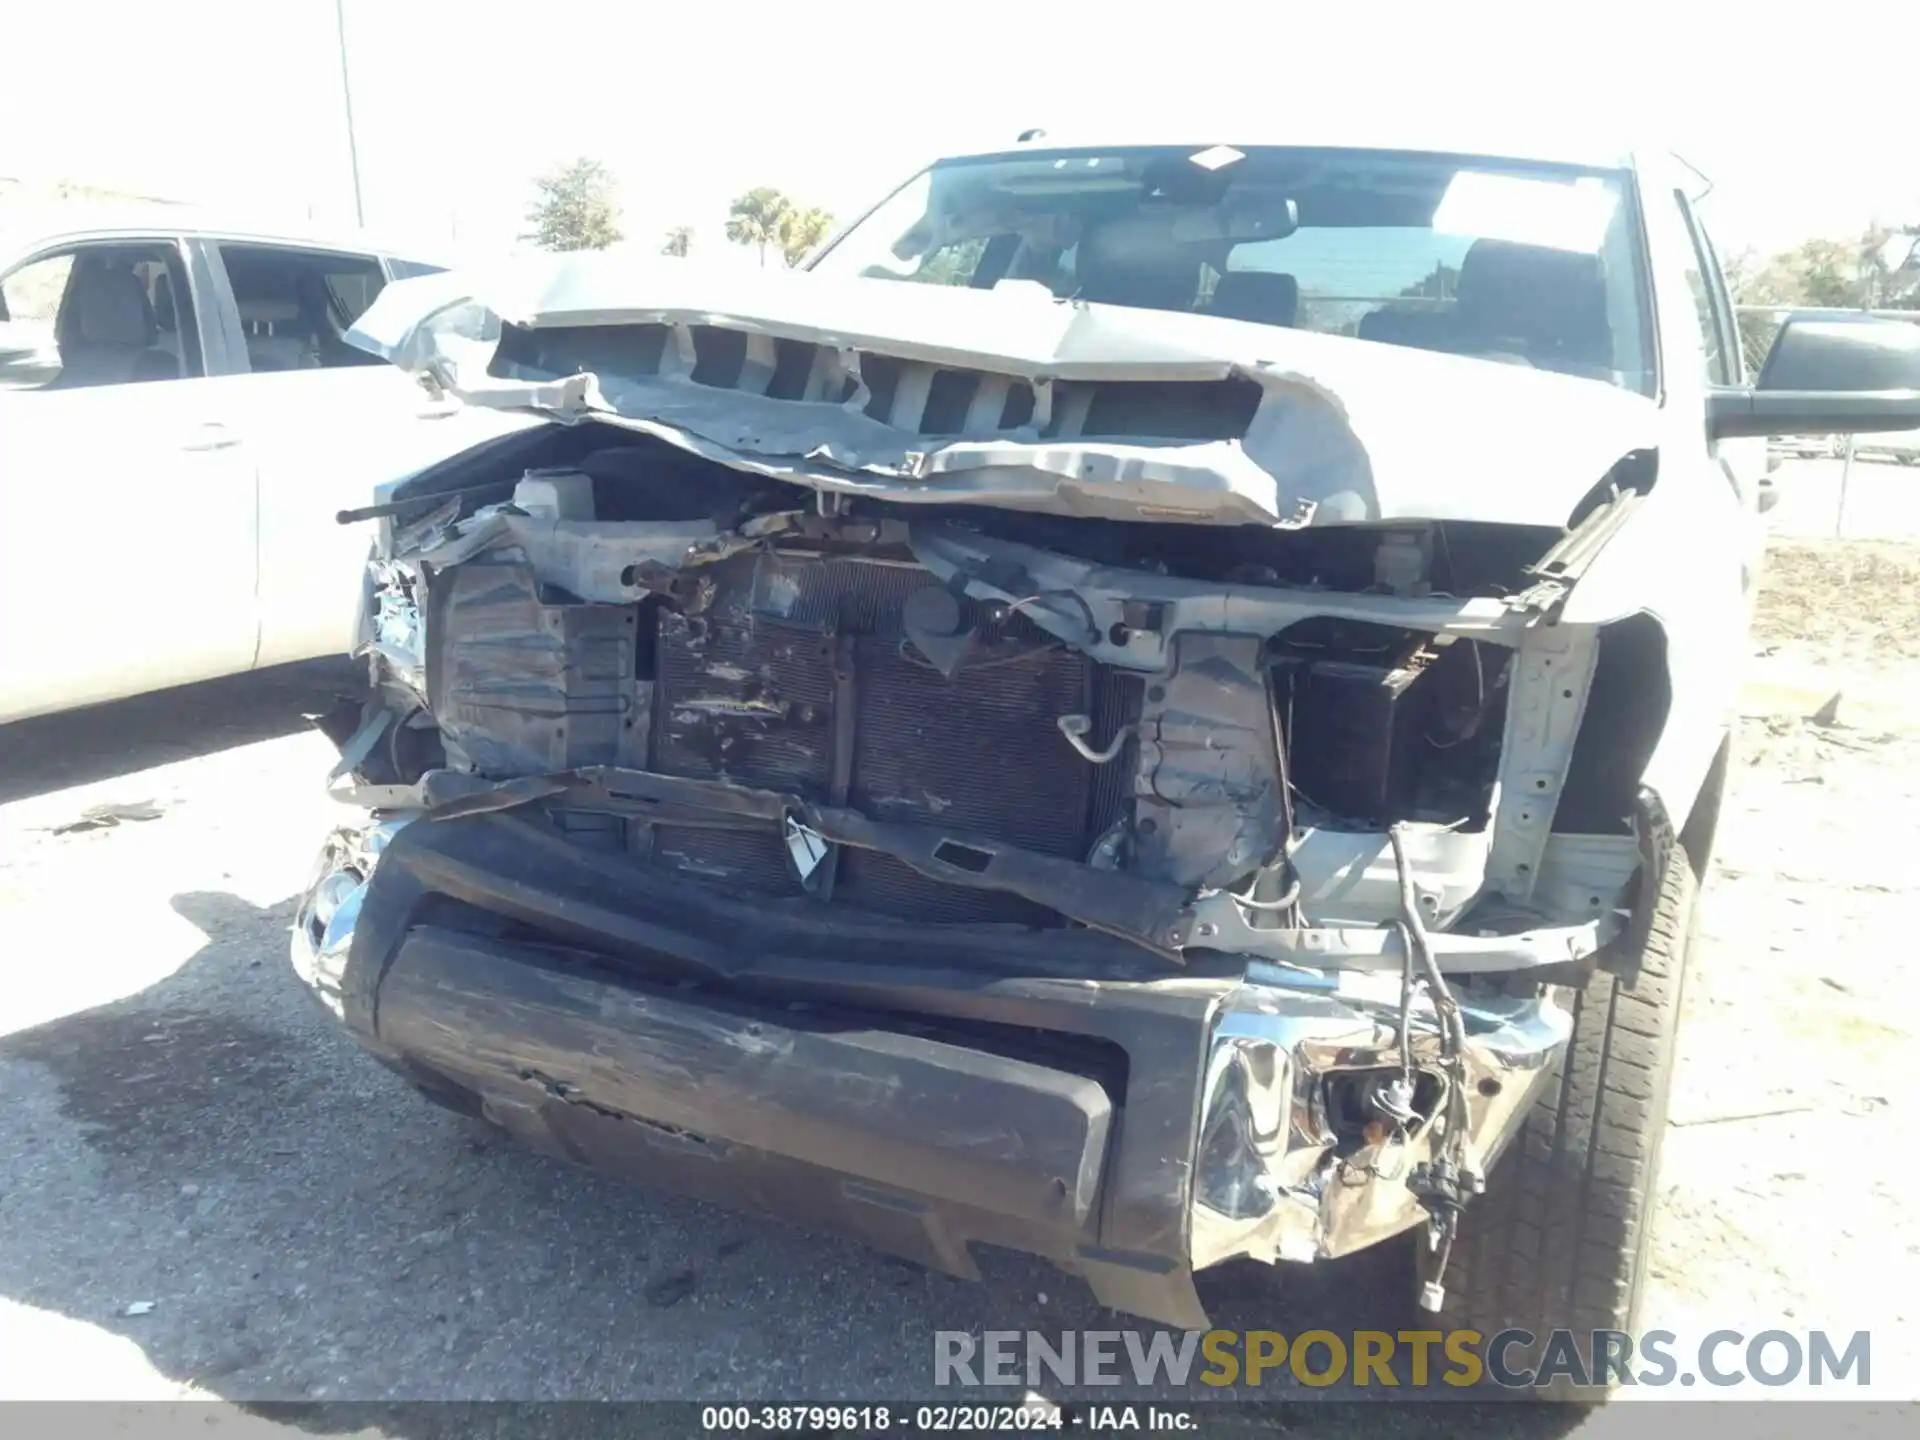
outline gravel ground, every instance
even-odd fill
[[[293,896],[337,807],[319,792],[333,751],[299,719],[355,680],[345,667],[317,664],[0,729],[0,1398],[217,1396],[250,1404],[303,1401],[302,1428],[357,1429],[364,1416],[328,1408],[345,1400],[896,1397],[927,1394],[935,1329],[1114,1327],[1074,1280],[1019,1256],[985,1254],[981,1286],[937,1277],[847,1244],[593,1178],[520,1150],[428,1105],[354,1050],[310,1004],[285,968]],[[1895,972],[1920,875],[1887,837],[1911,834],[1920,792],[1920,733],[1849,699],[1832,727],[1778,713],[1748,721],[1692,979],[1648,1321],[1674,1330],[1873,1329],[1875,1394],[1920,1394],[1915,1342],[1903,1333],[1920,1267],[1904,1218],[1902,1114],[1915,1090],[1914,1020],[1880,997],[1906,992]],[[1390,1322],[1400,1298],[1395,1279],[1365,1256],[1357,1267],[1267,1273],[1255,1267],[1202,1277],[1218,1323],[1229,1327],[1354,1329]],[[1920,636],[1919,617],[1869,605],[1844,623],[1817,625],[1771,589],[1761,639],[1800,675],[1838,674],[1851,697],[1920,693],[1920,657],[1876,651],[1873,630]],[[1806,576],[1854,576],[1864,553],[1857,546],[1789,552],[1790,593],[1804,601]],[[1373,1406],[1328,1412],[1338,1434],[1412,1429],[1413,1412]],[[474,1434],[485,1424],[444,1411],[390,1429]],[[1504,1433],[1564,1434],[1576,1417],[1526,1418],[1510,1410]],[[1913,550],[1878,560],[1920,595]]]

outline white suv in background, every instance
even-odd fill
[[[390,280],[440,269],[366,243],[206,222],[181,208],[158,206],[106,216],[59,211],[37,226],[0,229],[0,482],[6,521],[0,529],[0,611],[10,618],[0,657],[0,722],[348,649],[365,553],[365,535],[333,520],[370,491],[523,421],[435,399],[402,373],[343,343],[344,332]]]

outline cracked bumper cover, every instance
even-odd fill
[[[1085,1277],[1101,1303],[1178,1327],[1205,1326],[1192,1272],[1237,1256],[1302,1261],[1348,1253],[1411,1228],[1425,1217],[1404,1179],[1429,1154],[1426,1128],[1397,1145],[1341,1144],[1327,1105],[1329,1076],[1398,1066],[1397,991],[1383,976],[1251,965],[1243,977],[1170,976],[1149,964],[1130,972],[1097,935],[939,938],[907,924],[858,920],[803,934],[723,897],[657,892],[633,868],[589,855],[520,818],[482,815],[425,824],[383,819],[330,837],[300,905],[291,940],[294,970],[367,1051],[443,1103],[483,1115],[539,1150],[645,1182],[835,1231],[946,1272],[972,1278],[975,1240],[1044,1256]],[[1471,1160],[1484,1173],[1560,1058],[1571,1020],[1551,998],[1465,998]],[[553,935],[553,946],[445,925],[443,899]],[[1438,1029],[1429,1010],[1416,1015],[1410,1043],[1418,1067],[1438,1051]],[[1074,1043],[1017,1055],[992,1036],[1043,1031]],[[960,962],[966,944],[995,962],[988,971]]]

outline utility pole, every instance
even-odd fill
[[[344,0],[335,0],[336,24],[347,139],[351,169],[356,219],[357,224],[364,228],[365,218],[352,101],[344,18]]]
[[[1854,468],[1857,436],[1849,432],[1845,437],[1845,447],[1836,506],[1834,538],[1843,538],[1845,517],[1851,476]],[[1875,308],[1878,274],[1875,257],[1863,256],[1860,265],[1862,280],[1862,313],[1871,313]]]

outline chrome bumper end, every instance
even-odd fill
[[[1256,965],[1216,1018],[1203,1082],[1201,1130],[1192,1191],[1190,1257],[1196,1270],[1238,1257],[1304,1262],[1348,1254],[1416,1227],[1429,1215],[1408,1180],[1439,1155],[1451,1077],[1442,1063],[1442,1024],[1423,996],[1410,1015],[1409,1035],[1416,1114],[1402,1124],[1377,1111],[1364,1124],[1365,1097],[1403,1077],[1398,979],[1371,975],[1317,975]],[[1514,1134],[1560,1058],[1571,1033],[1571,1015],[1550,993],[1519,998],[1466,995],[1459,1000],[1465,1028],[1466,1171],[1481,1177]]]
[[[290,939],[290,957],[294,971],[326,1009],[337,1018],[344,1018],[340,986],[363,898],[379,857],[394,834],[414,817],[369,818],[336,828],[327,838],[297,908]]]

